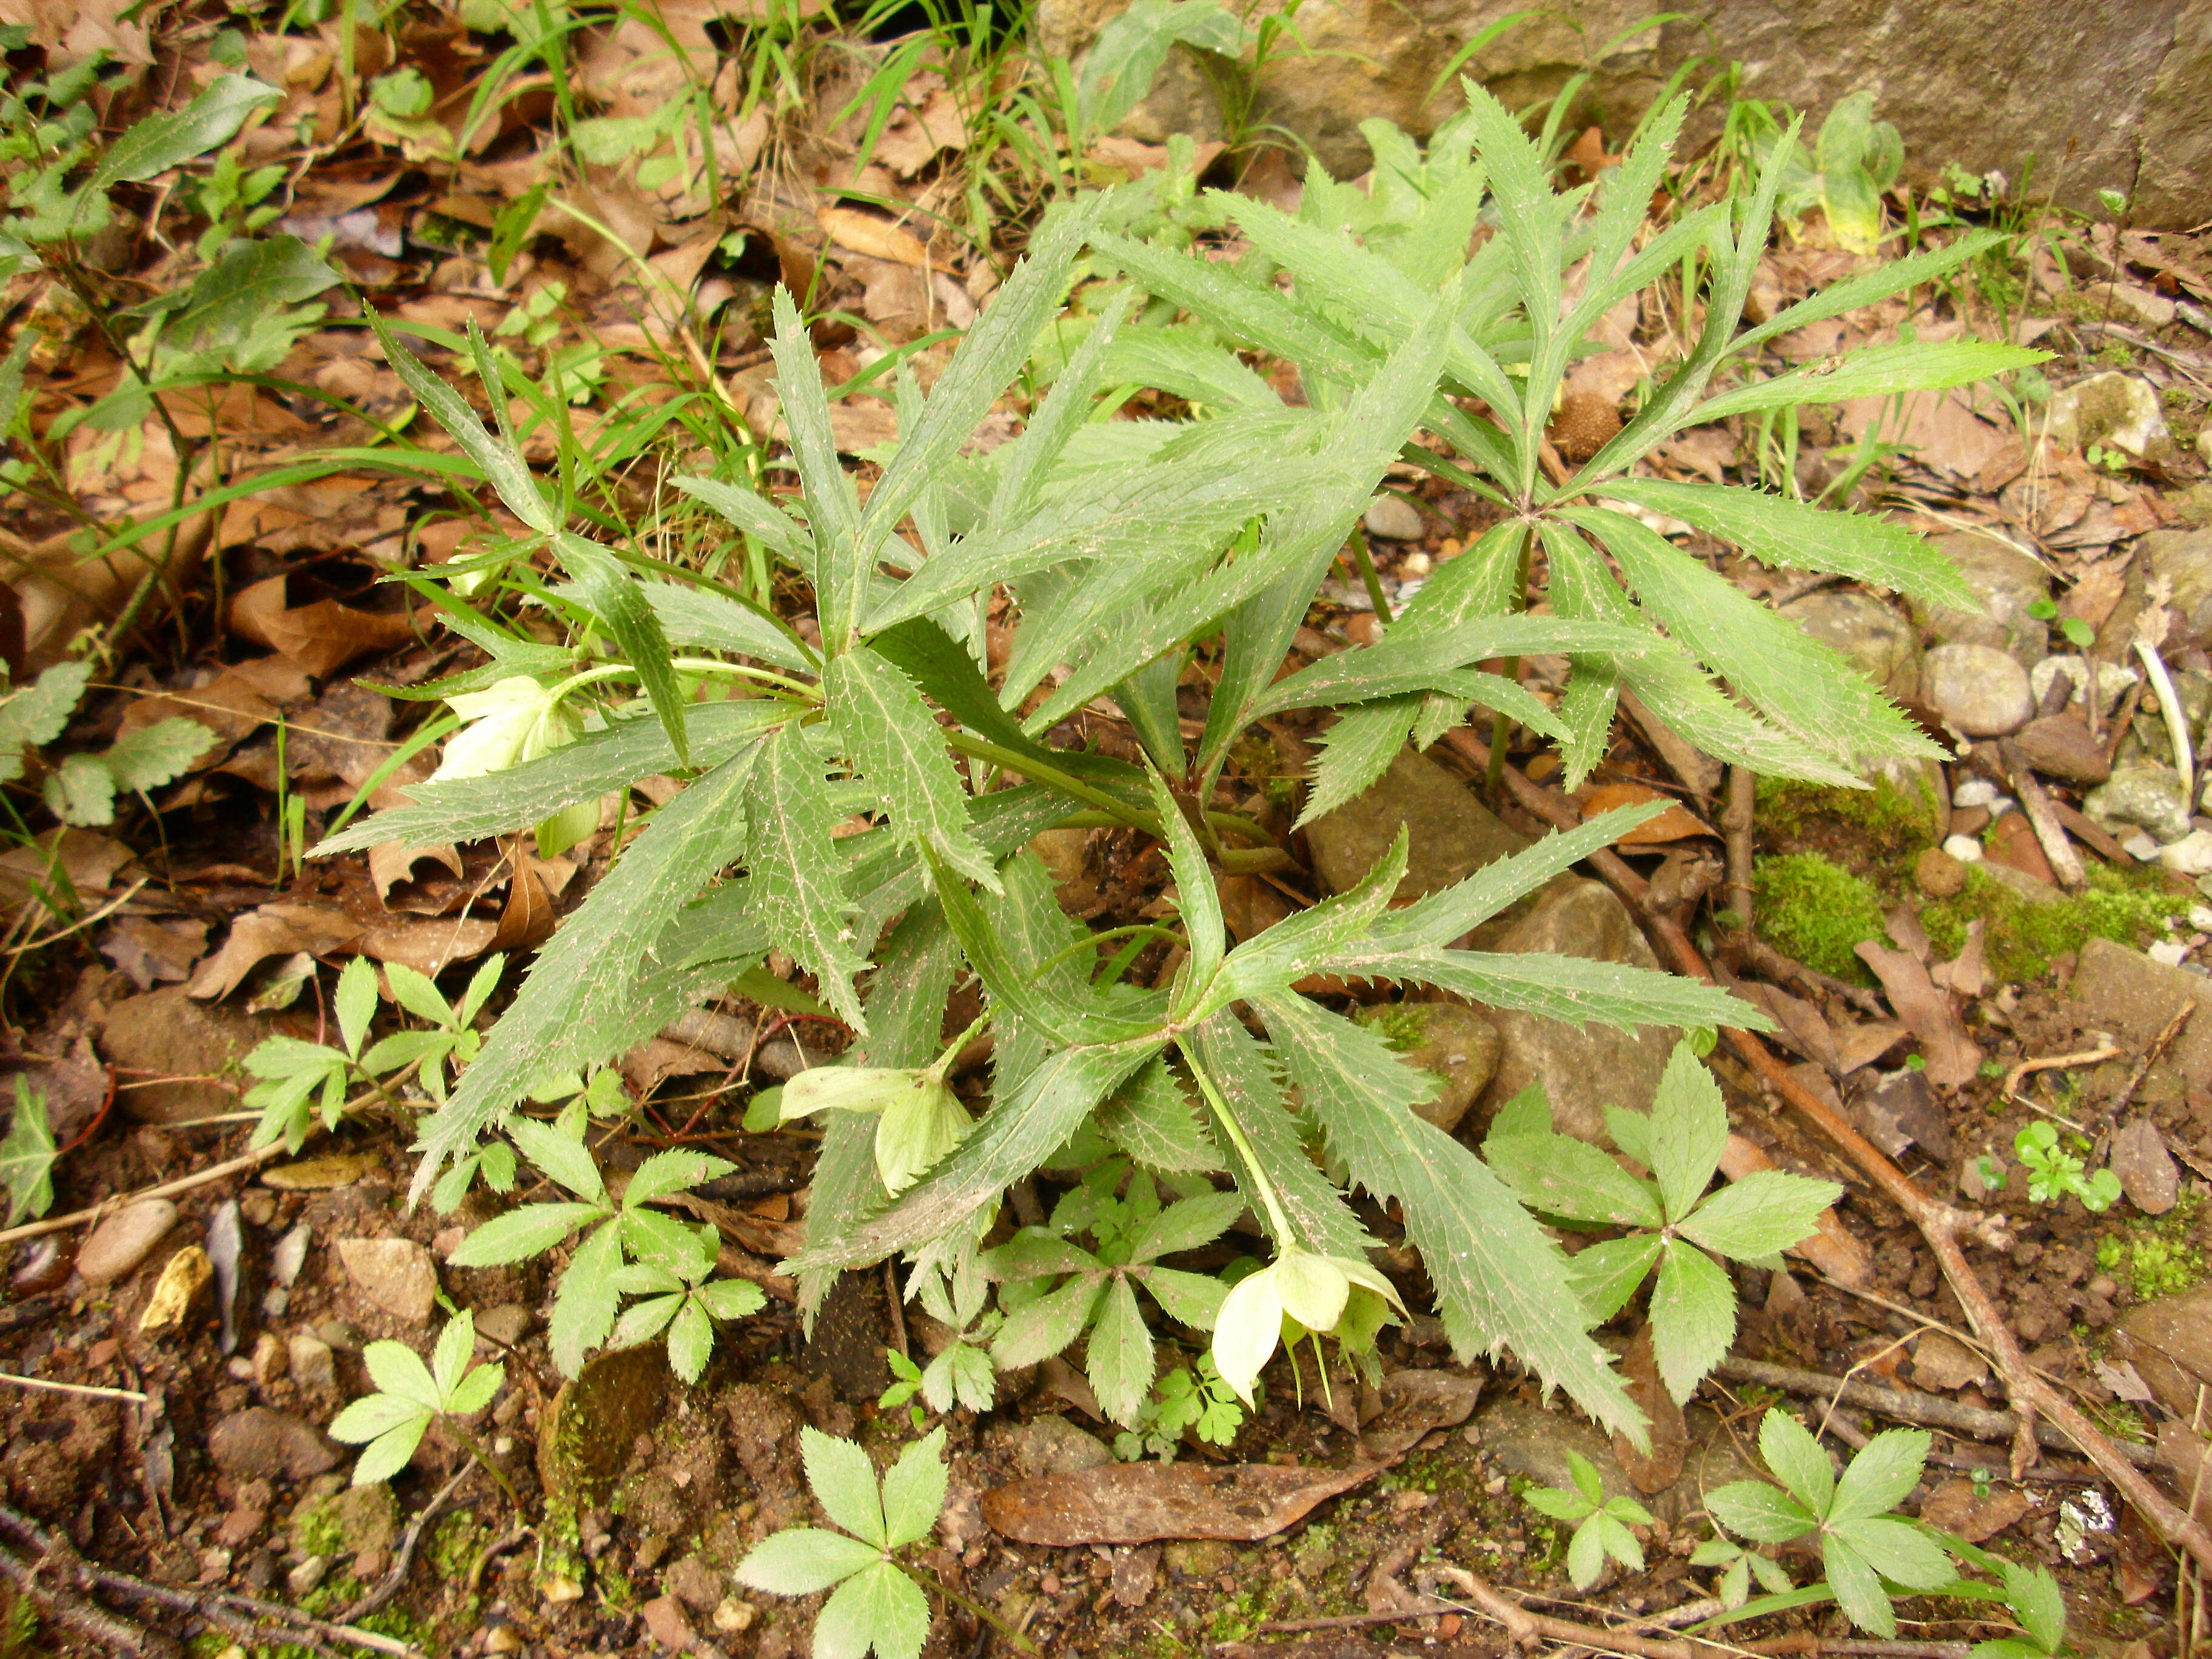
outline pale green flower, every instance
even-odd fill
[[[1318,1255],[1286,1244],[1273,1264],[1237,1283],[1224,1299],[1215,1325],[1211,1352],[1218,1375],[1249,1407],[1254,1403],[1252,1387],[1281,1339],[1285,1316],[1310,1332],[1324,1334],[1337,1328],[1355,1287],[1370,1291],[1402,1313],[1403,1303],[1389,1280],[1363,1260]]]
[[[933,1068],[884,1068],[823,1066],[804,1071],[784,1085],[780,1117],[787,1121],[827,1109],[879,1113],[873,1146],[878,1170],[886,1191],[902,1193],[960,1143],[972,1127],[972,1120],[955,1094]]]
[[[446,742],[433,781],[476,777],[515,767],[575,741],[583,730],[580,718],[550,688],[527,676],[510,676],[481,691],[459,694],[447,700],[465,726]],[[572,804],[536,826],[537,848],[541,857],[554,857],[598,829],[600,803],[593,799]]]

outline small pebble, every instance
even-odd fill
[[[76,1270],[89,1284],[106,1285],[126,1277],[142,1265],[177,1221],[177,1206],[164,1199],[148,1199],[125,1206],[104,1222],[88,1237],[78,1255]]]
[[[1377,497],[1366,511],[1364,520],[1366,529],[1370,535],[1386,539],[1408,541],[1419,539],[1423,533],[1422,520],[1416,508],[1399,496],[1387,494]]]
[[[727,1633],[739,1633],[750,1629],[757,1617],[757,1610],[752,1604],[734,1597],[724,1599],[714,1610],[711,1620],[717,1631]]]
[[[2200,904],[2191,907],[2187,919],[2192,927],[2201,930],[2212,930],[2212,907]]]
[[[2152,942],[2147,948],[2146,953],[2153,961],[2172,967],[2179,967],[2189,954],[2190,947],[2185,941],[2169,939]]]
[[[1998,798],[1999,792],[1995,783],[1986,779],[1976,777],[1961,781],[1953,791],[1952,799],[1954,807],[1988,806]]]
[[[1401,562],[1401,574],[1407,577],[1426,576],[1432,568],[1431,560],[1425,552],[1417,550],[1407,555]]]
[[[286,1584],[295,1598],[306,1595],[319,1585],[327,1572],[332,1559],[327,1556],[310,1556],[293,1568],[287,1575]]]
[[[2157,859],[2161,849],[2159,842],[2147,832],[2138,830],[2121,841],[2122,848],[2139,862],[2149,862]]]
[[[484,1645],[487,1652],[501,1655],[517,1653],[524,1648],[524,1640],[512,1626],[501,1625],[494,1626],[487,1632]]]
[[[1943,844],[1942,850],[1952,858],[1964,864],[1972,864],[1980,861],[1984,854],[1980,841],[1972,836],[1954,835],[1948,838]]]

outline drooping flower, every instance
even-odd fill
[[[1253,1386],[1281,1338],[1286,1315],[1306,1330],[1323,1334],[1337,1328],[1355,1288],[1371,1292],[1402,1313],[1404,1304],[1389,1280],[1368,1263],[1355,1258],[1319,1255],[1287,1243],[1270,1266],[1242,1279],[1229,1291],[1216,1321],[1211,1352],[1218,1373],[1248,1406],[1253,1404]]]
[[[520,765],[574,741],[582,732],[581,722],[572,708],[535,678],[510,675],[482,691],[458,694],[447,701],[465,726],[444,744],[443,756],[431,781],[480,776]],[[565,807],[535,827],[539,856],[554,858],[599,827],[599,801],[595,797]]]
[[[887,1191],[896,1195],[909,1187],[963,1139],[974,1124],[965,1108],[933,1068],[884,1068],[823,1066],[804,1071],[784,1085],[780,1117],[785,1121],[828,1109],[879,1113],[873,1150],[879,1176]]]

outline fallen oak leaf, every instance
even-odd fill
[[[1887,949],[1870,939],[1856,945],[1854,951],[1876,975],[1897,1014],[1923,1044],[1928,1081],[1946,1094],[1961,1088],[1976,1076],[1982,1059],[1981,1052],[1970,1038],[1948,994],[1936,988],[1923,960],[1908,951]]]
[[[417,639],[417,620],[407,614],[365,611],[326,598],[297,608],[287,605],[287,578],[280,574],[254,584],[238,594],[231,607],[230,626],[242,637],[275,650],[308,675],[320,678],[362,656],[397,648]]]

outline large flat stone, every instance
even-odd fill
[[[2106,939],[2092,938],[2083,945],[2069,994],[2083,1021],[2111,1030],[2124,1051],[2140,1054],[2187,1000],[2212,1001],[2212,981],[2153,961],[2142,953]],[[2199,1012],[2167,1050],[2166,1063],[2178,1066],[2191,1087],[2212,1086],[2212,1020]]]
[[[1401,752],[1380,780],[1364,793],[1314,822],[1306,830],[1315,866],[1332,890],[1342,892],[1357,884],[1388,852],[1402,826],[1409,835],[1409,864],[1395,896],[1401,902],[1448,887],[1530,844],[1490,811],[1452,772],[1409,748]]]
[[[2113,1351],[2132,1364],[2163,1407],[2185,1422],[2195,1416],[2199,1389],[2207,1389],[2207,1419],[2212,1421],[2212,1285],[2161,1298],[2128,1310],[2114,1331]]]

